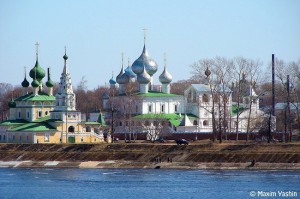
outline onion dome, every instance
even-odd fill
[[[138,74],[137,77],[137,81],[141,84],[147,84],[151,81],[151,77],[146,71],[144,66],[143,69],[142,73]]]
[[[37,58],[34,68],[31,69],[29,74],[31,78],[36,79],[39,81],[41,81],[45,76],[45,71],[39,64],[39,63]]]
[[[133,78],[137,77],[136,76],[136,74],[132,71],[132,67],[130,66],[129,66],[125,69],[125,73],[128,77]]]
[[[29,74],[31,78],[38,80],[40,82],[42,79],[43,78],[45,77],[45,70],[39,65],[38,58],[38,49],[39,43],[34,44],[36,45],[36,63],[33,69],[31,69]]]
[[[38,80],[36,79],[34,79],[31,84],[32,86],[32,87],[36,88],[39,87],[39,83],[40,84]]]
[[[166,70],[166,66],[165,65],[164,70],[160,76],[159,77],[159,81],[162,83],[166,83],[167,84],[171,82],[172,81],[172,77],[170,73]]]
[[[116,78],[117,83],[120,84],[125,84],[129,82],[129,76],[126,75],[126,73],[124,73],[123,69],[123,65],[121,69],[121,70],[117,77]]]
[[[205,71],[205,74],[208,78],[210,76],[211,72],[208,67],[207,67]]]
[[[109,99],[109,95],[108,92],[104,92],[102,95],[102,99]]]
[[[24,79],[21,84],[23,88],[24,87],[29,87],[30,83],[28,81],[26,77],[26,67],[24,67]]]
[[[54,86],[54,82],[50,79],[48,79],[47,83],[46,81],[46,86],[50,88]]]
[[[68,58],[67,54],[66,56],[66,51],[65,54],[63,57],[64,60],[66,61]]]
[[[109,81],[109,82],[111,85],[115,85],[116,83],[116,82],[113,78],[113,76]]]
[[[46,85],[49,89],[50,88],[54,86],[54,82],[51,80],[50,75],[50,68],[48,68],[48,82],[47,80]]]
[[[27,77],[25,77],[21,84],[23,88],[24,87],[29,87],[29,83],[27,79],[25,78]]]
[[[16,107],[16,103],[12,98],[11,100],[8,104],[9,107],[11,108],[15,108]]]
[[[116,81],[114,80],[114,76],[112,72],[112,76],[110,80],[109,79],[109,84],[114,85],[116,84]]]
[[[133,62],[132,67],[133,72],[137,74],[139,74],[143,72],[143,67],[145,67],[148,74],[151,76],[156,73],[156,72],[158,68],[157,63],[152,59],[150,57],[146,49],[145,44],[143,50],[143,51],[139,58]]]

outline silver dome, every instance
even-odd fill
[[[135,78],[136,76],[136,75],[133,71],[131,66],[129,65],[125,70],[125,74],[131,78]]]
[[[147,72],[145,69],[145,66],[143,66],[143,68],[142,73],[138,74],[137,77],[137,81],[141,84],[147,84],[151,81],[151,77]]]
[[[125,84],[129,82],[129,77],[124,73],[123,66],[122,66],[121,70],[117,77],[116,78],[117,83],[120,84]]]
[[[172,77],[170,73],[166,70],[166,67],[164,67],[164,71],[162,73],[159,77],[159,81],[162,83],[170,83],[172,81]]]
[[[144,65],[145,66],[147,73],[151,76],[157,72],[158,67],[156,62],[152,59],[150,57],[146,49],[145,45],[144,45],[142,54],[141,54],[139,58],[133,62],[132,67],[133,72],[137,74],[138,74],[142,73],[143,69]]]

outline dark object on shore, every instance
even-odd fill
[[[254,167],[254,166],[256,162],[256,160],[254,158],[251,162],[250,167]]]
[[[177,145],[183,145],[181,144],[185,145],[188,145],[189,143],[187,140],[183,139],[178,139],[180,140],[176,140]]]
[[[162,167],[158,165],[159,166],[157,166],[153,169],[160,169]]]

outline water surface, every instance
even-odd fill
[[[50,169],[40,168],[36,169],[8,168],[0,168],[0,198],[4,199],[9,198],[41,198],[45,199],[50,198],[90,198],[113,199],[118,198],[122,199],[143,198],[221,198],[259,198],[257,194],[261,194],[265,192],[277,192],[276,198],[280,198],[277,191],[292,191],[297,194],[297,197],[293,196],[287,198],[300,198],[300,171],[269,171],[227,170],[223,171],[217,170],[176,170],[154,169]],[[255,197],[251,197],[251,194],[256,194]]]

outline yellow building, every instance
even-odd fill
[[[28,88],[30,85],[26,77],[26,71],[22,86],[24,90],[24,95],[16,99],[9,102],[10,112],[9,120],[3,121],[0,125],[0,142],[3,143],[99,143],[104,142],[103,129],[105,124],[100,112],[98,122],[91,122],[81,121],[81,112],[76,110],[76,96],[73,91],[70,73],[67,64],[68,57],[65,51],[64,60],[64,67],[61,75],[58,92],[54,97],[53,94],[53,89],[54,83],[50,77],[50,72],[48,67],[48,78],[46,85],[48,88],[48,92],[43,92],[43,84],[42,80],[45,76],[45,70],[39,65],[38,58],[38,50],[36,56],[36,65],[31,69],[29,74],[32,79],[31,85],[33,88],[33,92],[28,93]]]

